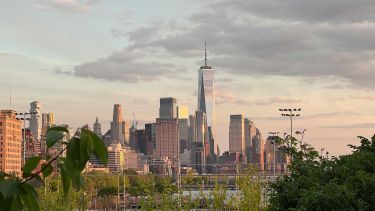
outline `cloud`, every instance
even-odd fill
[[[152,60],[148,61],[144,60],[143,52],[138,52],[127,49],[122,50],[114,53],[107,57],[88,62],[75,66],[72,75],[80,77],[85,77],[98,79],[102,79],[112,81],[120,81],[130,83],[136,83],[142,81],[155,81],[159,80],[163,78],[179,78],[179,72],[175,70],[176,68],[174,64],[170,63],[165,63],[158,61]]]
[[[208,42],[209,64],[214,65],[217,70],[238,76],[272,75],[314,79],[324,77],[335,78],[346,82],[343,86],[350,88],[374,88],[375,70],[375,64],[372,60],[375,56],[375,45],[373,41],[375,34],[375,21],[373,11],[375,4],[369,1],[361,0],[357,1],[341,0],[324,1],[320,0],[314,2],[293,0],[285,1],[270,0],[264,1],[220,0],[203,5],[202,10],[190,15],[186,22],[179,22],[175,20],[168,22],[157,20],[126,33],[130,43],[129,49],[138,50],[152,47],[162,53],[188,59],[201,57],[203,40]],[[326,88],[339,88],[339,86],[332,86]]]
[[[257,105],[264,105],[281,104],[293,104],[300,103],[304,102],[300,99],[291,98],[285,97],[272,97],[265,100],[256,100],[255,103]]]
[[[50,9],[56,9],[66,11],[70,11],[79,12],[91,10],[92,6],[99,0],[85,0],[81,1],[77,0],[40,0],[35,4],[33,6],[34,8],[43,9],[45,10]]]
[[[374,129],[375,127],[375,123],[360,123],[356,124],[340,125],[334,125],[323,127],[324,128],[334,128],[351,129],[365,129],[370,128]]]
[[[261,17],[291,21],[293,20],[297,21],[312,22],[358,22],[370,20],[374,20],[375,16],[373,12],[375,8],[375,3],[371,0],[358,0],[354,1],[350,0],[328,0],[330,1],[322,0],[307,1],[293,0],[285,0],[281,1],[277,0],[270,0],[262,1],[250,0],[246,1],[240,0],[225,0],[221,1],[217,1],[213,5],[217,8],[225,8],[232,9],[236,12],[245,13],[250,13]]]

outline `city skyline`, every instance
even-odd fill
[[[372,40],[375,30],[374,16],[368,15],[373,5],[370,1],[367,8],[361,7],[354,2],[333,2],[327,5],[323,1],[315,2],[314,7],[305,2],[298,3],[286,2],[283,7],[276,0],[266,8],[252,1],[245,3],[234,1],[217,1],[213,3],[163,1],[151,10],[141,6],[150,3],[146,1],[135,3],[124,2],[111,4],[101,1],[37,1],[18,2],[8,1],[1,2],[0,25],[0,67],[0,108],[9,109],[9,88],[12,83],[12,109],[21,112],[29,111],[29,102],[40,101],[43,106],[42,112],[54,112],[57,123],[78,127],[84,124],[93,124],[97,115],[102,125],[102,133],[108,129],[111,121],[113,104],[122,104],[124,120],[131,120],[134,112],[140,124],[153,122],[158,115],[159,97],[176,97],[180,105],[187,105],[192,115],[197,105],[197,68],[203,65],[203,42],[208,42],[210,54],[210,65],[215,66],[215,82],[217,98],[217,143],[223,152],[228,149],[228,139],[229,115],[241,113],[255,123],[262,133],[266,134],[270,131],[289,132],[288,120],[281,117],[278,108],[291,107],[302,107],[301,117],[295,119],[295,130],[306,129],[306,141],[318,149],[323,147],[332,154],[342,154],[350,152],[347,144],[359,144],[358,135],[371,136],[375,125],[375,115],[372,109],[375,105],[372,81],[374,74],[372,61],[375,56]],[[347,8],[359,8],[351,13],[343,15]],[[312,12],[305,14],[298,13],[309,7]],[[327,10],[317,13],[323,4]],[[271,13],[275,8],[280,8],[277,13]],[[14,19],[14,14],[25,14]],[[335,8],[335,3],[343,6]]]

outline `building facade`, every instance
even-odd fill
[[[14,173],[20,176],[21,172],[22,140],[22,132],[21,121],[16,119],[16,112],[12,110],[0,110],[0,171],[7,173]]]
[[[122,106],[120,104],[116,104],[114,105],[113,114],[113,120],[111,124],[112,143],[119,143],[123,145],[125,144],[125,133],[124,128],[125,124],[123,120]]]
[[[38,101],[34,101],[30,103],[30,113],[33,113],[30,115],[29,128],[33,135],[33,139],[37,142],[39,142],[41,141],[42,123],[42,115],[41,111],[42,107],[41,103]]]
[[[178,142],[179,138],[178,131],[178,119],[167,119],[157,118],[156,121],[156,146],[155,153],[154,155],[159,158],[167,157],[174,158],[176,159],[178,154]]]
[[[229,137],[229,153],[233,153],[237,152],[244,155],[245,153],[245,139],[244,120],[244,116],[241,114],[237,115],[230,115]]]
[[[177,118],[177,102],[176,98],[169,97],[167,98],[160,98],[160,99],[159,118],[164,119],[173,119]]]
[[[93,132],[98,136],[101,138],[102,138],[101,124],[100,123],[98,119],[98,117],[96,117],[96,120],[94,124],[93,125]]]

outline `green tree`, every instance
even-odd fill
[[[293,158],[288,170],[288,174],[278,178],[275,182],[270,184],[269,194],[269,206],[271,210],[375,210],[375,172],[375,135],[370,140],[364,137],[359,137],[361,144],[360,146],[349,145],[352,149],[352,154],[329,158],[322,157],[310,146],[306,144],[299,145],[299,149],[296,145],[286,146],[283,150]]]
[[[89,158],[93,154],[106,165],[108,160],[108,155],[107,150],[103,143],[97,135],[91,131],[82,128],[76,132],[73,137],[69,141],[60,143],[65,146],[56,156],[52,157],[48,155],[46,157],[36,156],[29,158],[23,167],[21,176],[13,176],[0,171],[0,210],[40,210],[39,197],[37,192],[31,182],[36,179],[44,184],[45,180],[53,171],[52,163],[57,163],[61,177],[62,188],[65,196],[67,196],[72,186],[77,190],[84,186],[84,181],[81,173],[84,169]],[[52,127],[47,131],[46,138],[46,147],[50,148],[63,138],[69,131],[64,127]],[[66,150],[66,158],[60,156]],[[45,159],[45,164],[40,162]]]

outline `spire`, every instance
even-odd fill
[[[205,57],[204,62],[205,60],[205,66],[207,66],[207,51],[206,42],[204,43],[205,45]]]
[[[96,123],[99,123],[98,117],[96,117]]]

